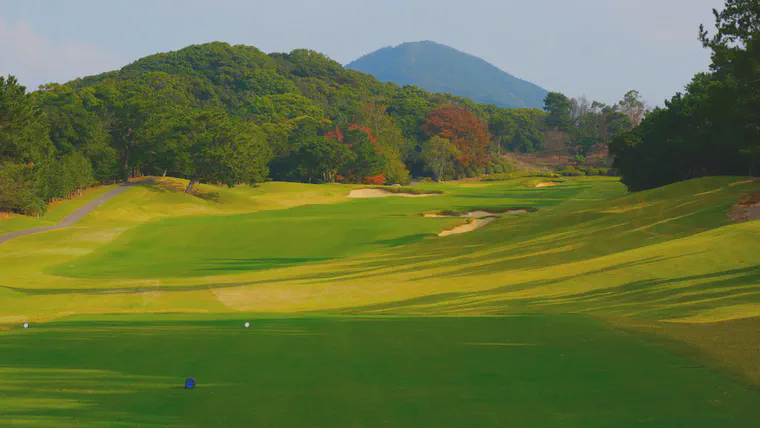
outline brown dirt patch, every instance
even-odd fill
[[[741,222],[760,219],[760,192],[755,192],[748,195],[732,207],[728,214],[728,216],[732,221]]]

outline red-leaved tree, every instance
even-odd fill
[[[326,137],[337,141],[348,146],[352,154],[352,161],[341,168],[340,174],[345,181],[370,184],[382,184],[387,180],[383,172],[385,165],[385,159],[378,141],[369,128],[353,124],[338,125],[333,131],[326,133]]]
[[[486,125],[465,108],[454,105],[441,107],[431,112],[423,127],[423,131],[428,137],[437,136],[455,143],[460,155],[456,162],[461,169],[471,167],[480,167],[489,161],[488,149],[489,145],[489,136]]]

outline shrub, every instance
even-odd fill
[[[497,171],[497,173],[500,172],[513,172],[515,169],[514,164],[508,160],[504,158],[500,158],[495,161],[495,170],[497,166],[498,167],[501,167],[501,171]]]
[[[365,177],[362,181],[363,184],[368,184],[381,185],[385,183],[386,179],[385,175],[383,174],[377,174],[379,175],[369,176]]]
[[[0,164],[0,190],[0,211],[14,212],[27,215],[44,214],[46,209],[46,204],[44,199],[40,197],[40,193],[36,186],[37,178],[32,166],[22,163],[4,162]]]
[[[589,168],[585,168],[584,171],[587,176],[596,176],[601,175],[599,171],[599,169],[591,167],[587,167]]]

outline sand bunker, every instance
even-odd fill
[[[756,192],[746,197],[733,206],[728,215],[731,220],[737,222],[741,222],[760,219],[760,192]]]
[[[491,217],[498,214],[491,213],[486,211],[473,211],[462,215],[462,217],[478,219],[484,218]]]
[[[489,218],[475,219],[468,223],[463,225],[458,226],[452,229],[441,232],[438,236],[442,237],[447,236],[465,233],[471,232],[477,229],[485,226],[495,220],[494,216]]]
[[[468,218],[481,219],[485,218],[494,217],[504,214],[510,215],[515,214],[527,213],[529,211],[525,209],[515,209],[499,213],[496,213],[479,210],[470,212],[460,215],[427,214],[424,214],[424,217],[431,218]]]
[[[553,182],[544,182],[536,184],[535,188],[552,187],[557,186],[557,183]]]
[[[433,196],[436,194],[421,194],[399,193],[393,193],[386,190],[380,189],[355,189],[350,192],[348,196],[350,198],[379,198],[392,196],[411,197],[426,197]]]

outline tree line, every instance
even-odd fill
[[[545,99],[546,121],[547,130],[544,147],[551,152],[567,151],[570,157],[569,162],[575,164],[586,164],[591,156],[596,155],[598,163],[609,164],[608,146],[612,140],[640,123],[646,113],[646,106],[638,91],[632,89],[617,104],[609,105],[596,101],[591,102],[584,96],[572,99],[559,92],[550,92]]]
[[[727,0],[723,11],[714,10],[716,33],[710,34],[701,26],[698,37],[704,47],[712,51],[710,71],[697,74],[682,93],[678,93],[665,103],[664,107],[651,111],[640,125],[614,139],[609,149],[615,158],[615,165],[621,172],[623,182],[632,190],[643,190],[693,178],[715,175],[760,176],[760,0]]]
[[[48,84],[29,94],[12,76],[0,78],[0,210],[31,214],[44,213],[48,201],[67,197],[92,183],[124,180],[137,175],[167,175],[189,179],[188,192],[199,182],[233,185],[244,183],[253,184],[271,179],[308,182],[407,183],[411,177],[431,176],[437,180],[475,176],[487,172],[503,172],[509,167],[499,155],[508,152],[568,152],[571,163],[608,162],[607,150],[631,191],[707,175],[757,175],[760,171],[760,89],[759,0],[727,0],[724,10],[715,12],[716,34],[700,30],[701,43],[713,52],[710,72],[697,74],[691,83],[662,107],[648,112],[638,92],[632,91],[614,106],[552,92],[546,97],[544,111],[531,109],[505,109],[446,94],[433,94],[413,86],[401,87],[343,67],[320,53],[304,50],[266,55],[254,47],[213,43],[191,46],[179,51],[148,56],[119,70],[60,84]]]
[[[591,107],[571,101],[569,106],[548,99],[547,110],[501,108],[446,94],[431,93],[416,87],[382,83],[372,76],[347,69],[323,55],[309,50],[265,54],[253,47],[214,42],[146,57],[118,70],[61,84],[48,84],[29,94],[13,77],[1,80],[0,92],[0,210],[31,214],[43,213],[48,201],[66,197],[93,183],[122,181],[138,175],[165,175],[189,179],[188,192],[199,182],[229,185],[255,184],[269,179],[315,183],[336,181],[373,184],[408,183],[412,177],[431,177],[437,180],[475,176],[488,172],[509,172],[510,165],[500,155],[506,152],[533,152],[550,146],[552,131],[575,136],[571,144],[580,157],[589,151],[583,147],[606,144],[619,119],[596,102]],[[591,117],[603,117],[606,125],[592,121]]]

